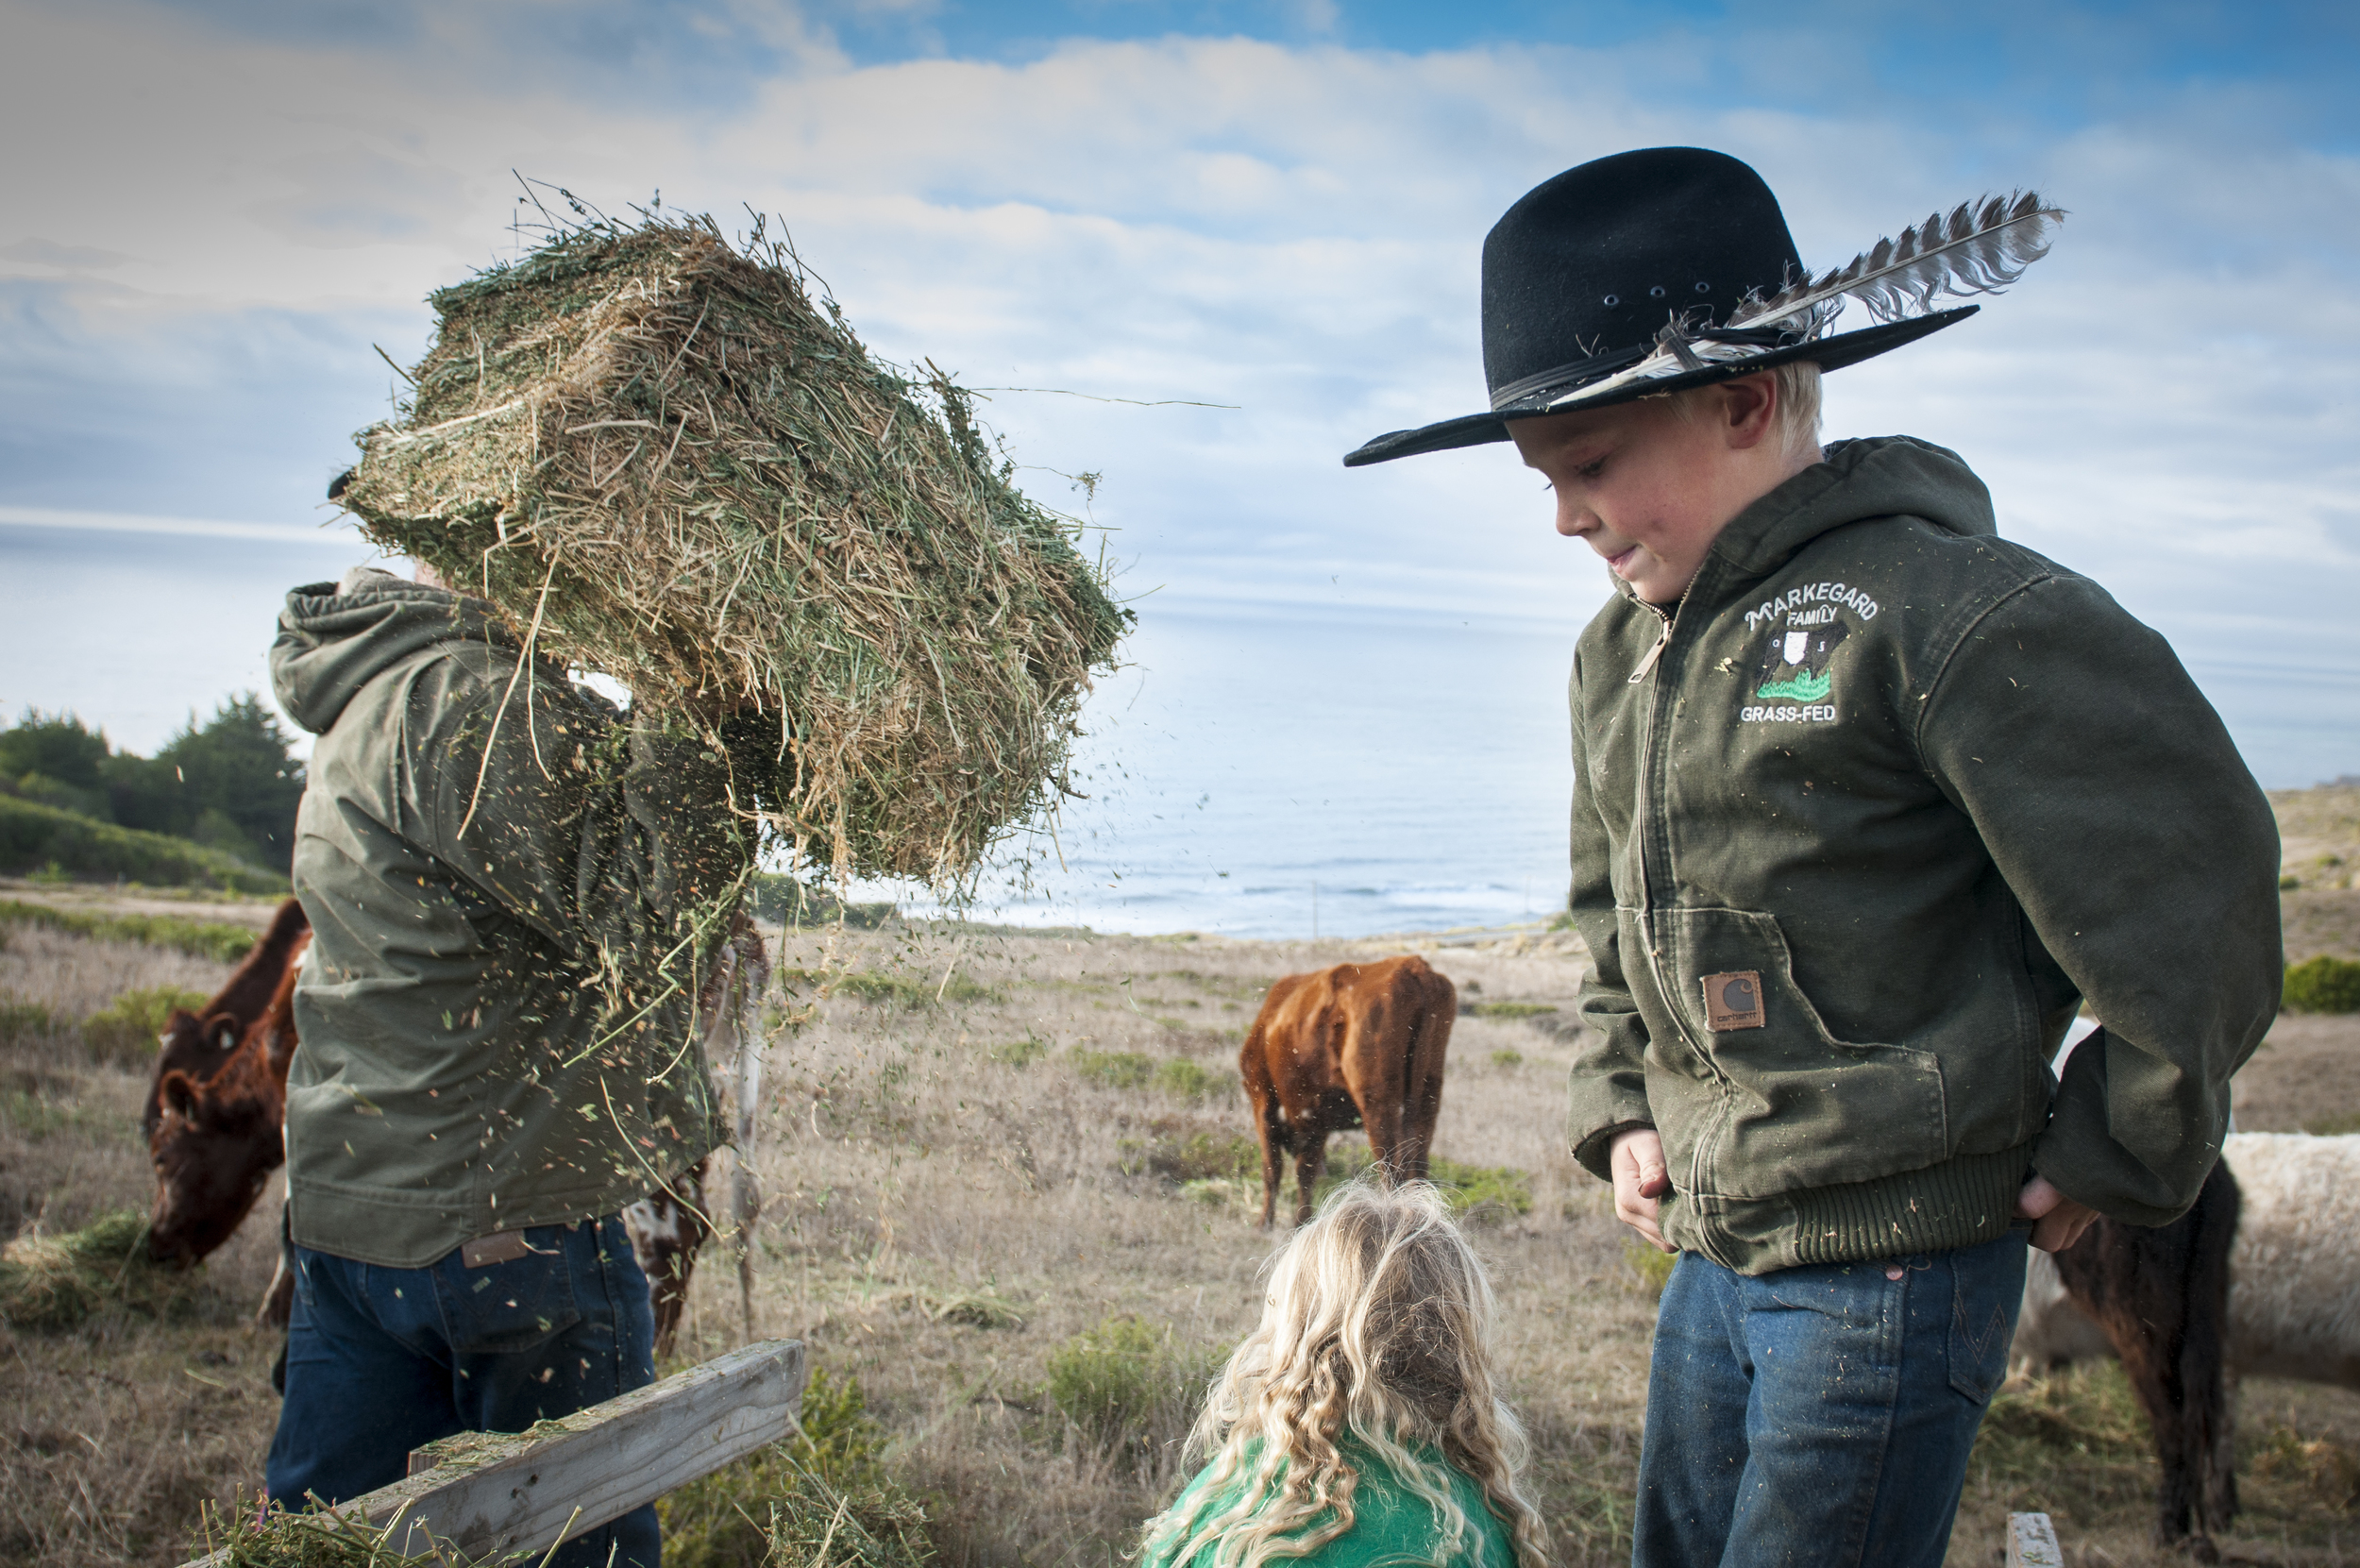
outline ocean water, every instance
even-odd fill
[[[1087,705],[1073,782],[1090,799],[1066,802],[1052,835],[1024,840],[980,886],[973,918],[1020,924],[1080,924],[1116,933],[1194,931],[1259,937],[1362,935],[1545,919],[1562,906],[1568,879],[1566,823],[1570,779],[1565,688],[1578,620],[1557,630],[1450,615],[1260,606],[1230,612],[1149,602],[1125,650],[1130,666],[1101,684]],[[905,908],[930,902],[900,889]]]

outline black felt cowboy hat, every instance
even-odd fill
[[[1545,181],[1512,206],[1485,239],[1482,268],[1482,337],[1491,410],[1375,438],[1343,459],[1347,466],[1509,439],[1508,421],[1659,396],[1807,358],[1830,371],[1882,353],[1964,319],[1980,307],[1932,308],[1936,296],[1998,291],[2045,252],[2061,213],[2029,192],[1965,204],[1864,252],[1846,266],[1814,279],[1803,267],[1775,197],[1753,168],[1720,152],[1677,147],[1632,151],[1585,163]],[[1863,302],[1878,324],[1840,334],[1825,331],[1848,298]]]

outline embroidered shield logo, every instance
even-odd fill
[[[1833,652],[1848,636],[1850,628],[1845,619],[1831,615],[1823,624],[1774,632],[1764,647],[1758,670],[1756,695],[1761,700],[1817,703],[1826,699],[1833,684],[1829,666]]]

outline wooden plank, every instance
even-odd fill
[[[2009,1514],[2005,1559],[2006,1568],[2064,1568],[2062,1550],[2049,1517],[2041,1512]]]
[[[400,1526],[384,1543],[391,1551],[416,1556],[430,1551],[429,1533],[470,1556],[543,1554],[561,1540],[586,1532],[792,1432],[807,1374],[801,1342],[779,1340],[748,1346],[631,1393],[516,1435],[467,1434],[413,1455],[413,1475],[341,1506],[337,1511],[381,1526],[400,1512]],[[217,1552],[185,1568],[222,1568],[227,1553]]]

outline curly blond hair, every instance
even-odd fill
[[[1189,1439],[1189,1458],[1209,1459],[1211,1472],[1188,1509],[1174,1507],[1145,1524],[1143,1550],[1183,1563],[1214,1543],[1213,1568],[1251,1568],[1308,1554],[1353,1528],[1357,1475],[1339,1443],[1348,1436],[1432,1509],[1439,1531],[1437,1561],[1446,1562],[1476,1546],[1471,1522],[1452,1492],[1452,1468],[1479,1483],[1490,1512],[1509,1528],[1519,1568],[1545,1568],[1545,1527],[1517,1481],[1527,1449],[1521,1424],[1494,1390],[1492,1359],[1496,1306],[1485,1271],[1433,1186],[1420,1181],[1388,1189],[1365,1180],[1340,1187],[1273,1258],[1262,1322],[1230,1357]],[[1241,1494],[1224,1509],[1221,1495],[1242,1475]]]

